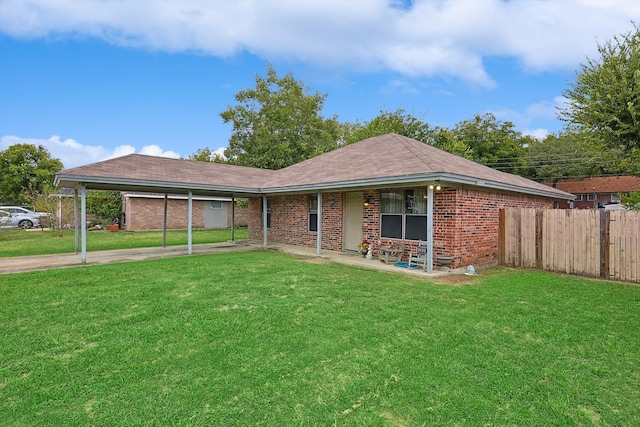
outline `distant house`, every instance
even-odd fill
[[[426,241],[428,246],[427,271],[431,270],[436,254],[446,254],[453,257],[452,267],[496,262],[498,249],[499,210],[506,207],[553,208],[558,202],[575,199],[571,194],[518,176],[498,171],[409,138],[395,134],[386,134],[354,143],[280,170],[269,170],[214,163],[162,158],[135,154],[61,171],[56,176],[57,185],[77,189],[81,194],[91,189],[103,189],[188,195],[188,202],[193,203],[195,196],[249,198],[248,229],[250,239],[257,241],[312,247],[317,250],[356,251],[363,240],[401,243],[405,249],[404,260],[420,241]]]
[[[612,176],[610,177],[596,177],[579,180],[560,180],[556,184],[546,183],[550,186],[568,193],[574,194],[576,197],[575,201],[570,201],[566,200],[559,203],[559,208],[566,209],[570,208],[583,209],[589,209],[603,207],[609,204],[616,203],[620,203],[620,196],[629,194],[631,192],[640,189],[640,177],[632,176]]]
[[[123,215],[121,229],[131,231],[163,229],[164,221],[164,194],[136,192],[122,192],[122,201]],[[230,228],[232,221],[232,199],[228,197],[194,196],[193,201],[192,227],[201,229]],[[183,194],[167,194],[167,229],[186,229],[188,224],[187,217],[187,196]],[[236,205],[234,215],[235,227],[247,225],[247,209],[240,209]]]

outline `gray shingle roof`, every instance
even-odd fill
[[[535,194],[565,199],[574,198],[569,194],[522,177],[498,171],[409,138],[395,134],[388,134],[370,138],[276,171],[214,163],[172,159],[134,154],[89,165],[65,170],[58,173],[57,177],[61,186],[77,186],[79,182],[93,182],[92,188],[108,187],[133,191],[169,191],[193,189],[201,194],[230,192],[241,193],[275,193],[299,191],[319,191],[327,189],[386,186],[424,183],[437,180],[453,184],[495,188],[510,191]]]

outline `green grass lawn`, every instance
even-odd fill
[[[28,230],[0,230],[0,258],[33,255],[73,253],[75,249],[75,241],[74,230],[64,230],[63,236],[59,237],[57,231]],[[112,232],[102,230],[87,232],[87,247],[89,251],[162,246],[163,235],[162,231]],[[192,230],[192,240],[194,244],[224,242],[231,239],[231,229],[215,229],[211,230]],[[167,230],[167,246],[187,245],[187,230]],[[235,240],[247,240],[247,228],[240,228],[235,230]]]
[[[228,253],[4,275],[0,276],[0,337],[0,426],[43,425],[391,425],[540,425],[640,425],[640,287],[529,271],[495,270],[456,287],[422,279],[334,264],[324,264],[273,252]]]

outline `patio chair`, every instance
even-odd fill
[[[389,263],[393,263],[401,260],[403,256],[404,252],[404,243],[399,243],[391,247],[381,247],[379,250],[379,258],[382,262]]]
[[[409,258],[408,267],[416,266],[417,267],[422,265],[423,269],[426,269],[427,255],[427,241],[419,241],[417,248],[411,250],[409,254]]]

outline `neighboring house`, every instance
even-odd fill
[[[123,217],[121,228],[130,231],[163,229],[164,221],[164,194],[155,193],[123,192]],[[192,227],[208,229],[231,227],[232,219],[232,199],[228,197],[194,196],[193,201]],[[167,229],[186,229],[188,221],[187,215],[188,209],[188,197],[183,194],[167,194]],[[236,227],[247,225],[247,209],[239,209],[236,203],[234,215]]]
[[[277,171],[213,163],[152,157],[134,154],[94,164],[61,171],[56,176],[56,183],[61,186],[85,189],[99,188],[126,191],[151,191],[163,193],[249,198],[248,226],[250,239],[317,248],[318,252],[322,250],[345,251],[356,250],[362,239],[401,242],[405,244],[405,258],[421,239],[429,242],[431,254],[445,253],[454,257],[452,267],[496,262],[498,246],[499,209],[505,207],[551,208],[560,201],[571,200],[575,197],[563,191],[514,175],[495,170],[412,139],[395,134],[387,134],[358,142]]]
[[[559,207],[565,209],[569,208],[584,209],[598,208],[614,203],[620,203],[620,196],[640,189],[640,177],[632,176],[613,176],[609,177],[596,177],[579,180],[561,180],[554,184],[546,183],[548,185],[576,196],[575,201],[564,201],[560,203]]]

